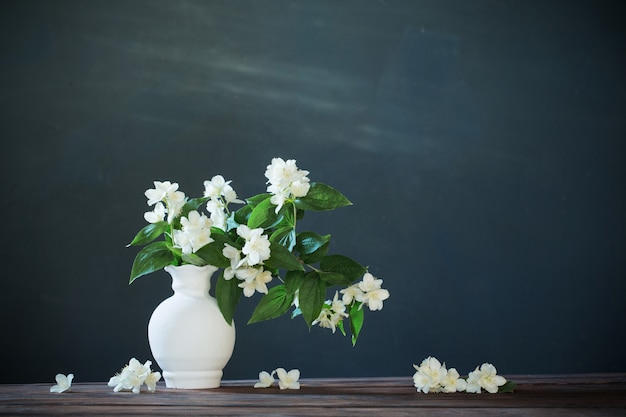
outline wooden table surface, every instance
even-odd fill
[[[406,416],[556,416],[626,416],[626,374],[584,374],[580,375],[528,375],[504,376],[517,384],[515,392],[507,394],[432,393],[428,394],[417,393],[411,377],[308,379],[301,379],[301,390],[281,390],[277,387],[258,389],[252,387],[256,381],[223,381],[221,388],[201,390],[180,390],[168,389],[160,382],[155,393],[147,393],[144,386],[140,394],[125,392],[114,393],[105,383],[73,383],[71,392],[59,394],[48,392],[53,383],[41,384],[0,384],[0,415],[81,415],[155,416],[198,415],[246,416],[272,415],[279,416],[366,416],[383,417]]]

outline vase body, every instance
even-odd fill
[[[234,323],[228,324],[222,316],[215,298],[209,295],[211,276],[218,268],[209,265],[201,267],[190,265],[168,266],[164,270],[171,275],[174,294],[158,305],[151,316],[148,326],[148,338],[153,357],[163,372],[163,377],[168,388],[191,389],[216,388],[220,386],[223,370],[230,358],[234,349],[235,337]]]

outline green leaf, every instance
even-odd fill
[[[262,297],[248,322],[250,324],[279,317],[280,316],[287,312],[293,301],[293,295],[289,295],[286,293],[284,285],[277,285],[269,290],[267,294]]]
[[[195,254],[199,257],[204,260],[205,264],[213,265],[219,268],[225,268],[230,266],[230,260],[223,255],[224,242],[220,240],[221,241],[215,241],[208,244],[197,250]]]
[[[225,280],[222,272],[218,278],[216,284],[216,297],[219,308],[225,320],[229,324],[231,325],[236,307],[242,293],[242,289],[238,287],[239,280],[233,277],[231,280]]]
[[[285,290],[288,295],[294,295],[300,288],[305,279],[305,275],[303,271],[293,270],[287,272],[284,279],[285,284]]]
[[[301,254],[300,257],[304,263],[309,264],[314,264],[318,262],[326,256],[329,248],[329,242],[327,242],[321,246],[315,251],[309,254]]]
[[[147,225],[140,230],[134,238],[127,246],[145,245],[151,242],[164,233],[169,228],[169,224],[165,221],[160,221],[162,222],[152,223]]]
[[[498,388],[498,393],[513,393],[516,385],[513,381],[507,381],[506,383]]]
[[[343,320],[340,320],[337,324],[337,326],[340,330],[343,336],[346,336],[346,332],[344,328]]]
[[[184,204],[181,210],[181,216],[186,216],[188,215],[190,211],[197,210],[199,207],[210,199],[209,197],[199,197],[201,198],[196,198],[190,199]]]
[[[350,309],[349,316],[350,326],[352,337],[351,337],[353,347],[356,343],[359,335],[364,321],[364,311],[362,307],[360,302],[356,302],[352,304]]]
[[[251,229],[255,229],[259,227],[265,228],[269,227],[278,221],[279,216],[276,212],[276,207],[268,198],[260,202],[259,205],[254,208],[248,219],[248,227]]]
[[[313,271],[306,274],[299,291],[299,308],[301,309],[303,317],[308,326],[310,327],[315,319],[317,319],[323,307],[325,299],[326,285],[319,277],[318,273]]]
[[[321,271],[319,273],[320,279],[327,283],[329,285],[333,285],[350,286],[351,282],[346,276],[341,273],[337,272],[327,272]]]
[[[181,254],[182,261],[185,263],[192,264],[198,266],[203,266],[207,264],[207,262],[202,258],[196,254],[194,253],[190,253],[192,254]]]
[[[234,212],[228,217],[227,222],[227,229],[229,230],[236,229],[239,225],[243,224],[247,224],[248,219],[252,211],[252,206],[248,205],[245,205],[238,210]]]
[[[296,234],[293,226],[288,226],[275,230],[269,238],[270,242],[274,242],[286,247],[290,252],[296,244]]]
[[[332,210],[341,207],[347,206],[352,204],[344,195],[332,187],[325,184],[313,182],[306,196],[296,199],[295,204],[298,209],[318,211],[323,211]]]
[[[279,215],[275,212],[276,206],[272,204],[269,197],[259,203],[256,207],[254,207],[249,217],[247,222],[247,226],[252,229],[261,227],[266,228],[277,222]]]
[[[269,193],[263,193],[247,198],[246,201],[247,203],[253,207],[251,208],[253,208],[263,201],[271,197],[273,195]]]
[[[302,255],[312,254],[316,251],[321,247],[328,243],[330,239],[330,235],[322,236],[313,232],[302,232],[297,235],[296,240],[296,244],[295,249]]]
[[[270,242],[270,258],[264,262],[265,266],[266,266],[270,269],[274,269],[281,268],[288,270],[304,270],[304,268],[300,261],[285,247],[280,244],[276,243]]]
[[[323,258],[320,263],[320,267],[323,271],[330,272],[337,272],[343,274],[347,279],[349,283],[361,278],[367,269],[348,257],[341,255],[330,255]]]
[[[129,284],[139,277],[161,269],[176,262],[176,258],[170,249],[172,248],[164,241],[160,241],[149,244],[142,249],[136,256],[132,266]]]

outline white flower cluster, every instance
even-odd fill
[[[328,306],[324,306],[317,319],[312,322],[312,326],[318,324],[321,328],[330,328],[334,334],[337,326],[342,319],[349,316],[346,312],[346,306],[344,302],[338,298],[339,293],[335,291],[335,295],[332,301],[327,302]]]
[[[340,291],[343,295],[342,300],[345,305],[349,305],[355,300],[368,306],[371,311],[382,310],[383,306],[383,301],[390,297],[388,290],[381,288],[383,280],[381,279],[376,279],[371,273],[366,272],[363,277],[362,281],[355,284]]]
[[[231,180],[227,181],[220,175],[216,175],[209,181],[204,181],[204,185],[205,189],[204,193],[204,197],[209,197],[210,199],[207,203],[206,207],[210,214],[210,218],[214,226],[224,230],[227,228],[226,221],[227,223],[228,205],[230,203],[243,203],[245,202],[237,198],[237,194],[230,184]]]
[[[71,390],[71,385],[74,375],[70,373],[70,374],[66,375],[60,373],[55,376],[56,384],[50,388],[50,392],[59,393],[67,392]]]
[[[261,371],[259,374],[259,381],[254,386],[254,388],[267,388],[272,386],[275,381],[274,375],[276,374],[279,379],[279,389],[300,389],[300,384],[298,381],[300,377],[300,371],[297,369],[293,369],[287,372],[284,368],[278,368],[270,373],[266,371]]]
[[[371,311],[382,310],[383,306],[383,301],[390,297],[388,290],[381,288],[383,280],[375,278],[371,273],[366,272],[361,281],[350,286],[336,293],[332,301],[327,300],[318,317],[313,321],[312,325],[318,325],[323,328],[330,328],[334,334],[337,327],[341,321],[350,315],[346,311],[348,306],[355,302],[363,303],[359,307],[368,306]],[[339,300],[339,293],[343,295]]]
[[[473,371],[469,373],[467,380],[460,378],[458,371],[454,368],[447,369],[445,364],[433,357],[428,357],[422,361],[419,366],[413,365],[416,371],[413,377],[414,384],[418,392],[428,393],[431,392],[443,392],[447,393],[458,392],[481,393],[481,388],[490,393],[497,393],[499,387],[503,385],[507,382],[505,378],[498,375],[495,367],[488,363],[484,363]]]
[[[241,250],[225,243],[222,252],[224,256],[230,260],[230,266],[224,269],[224,279],[229,280],[235,277],[242,281],[238,286],[243,289],[244,296],[250,297],[256,292],[265,294],[269,291],[266,284],[272,280],[272,276],[270,271],[264,270],[262,266],[264,261],[270,258],[270,242],[267,236],[263,234],[263,228],[251,229],[245,225],[240,225],[237,229],[237,233],[240,237],[244,238],[246,242]]]
[[[204,214],[200,214],[197,210],[193,210],[188,213],[187,217],[181,217],[181,223],[182,229],[178,230],[174,230],[173,241],[175,246],[182,249],[183,254],[190,254],[195,252],[207,244],[213,242],[211,235],[211,231],[212,221]]]
[[[145,212],[144,219],[150,223],[155,223],[164,221],[167,213],[167,221],[171,224],[174,219],[179,215],[187,199],[184,193],[178,190],[179,184],[168,181],[162,182],[154,181],[155,189],[149,189],[144,193],[148,200],[147,204],[150,206],[155,205],[153,211]]]
[[[281,158],[273,158],[270,165],[268,165],[265,174],[268,179],[267,183],[270,184],[267,188],[267,192],[272,194],[270,202],[276,206],[275,212],[278,213],[282,207],[286,199],[288,199],[306,196],[310,188],[308,175],[309,171],[298,169],[295,159],[290,159],[286,161]]]
[[[235,191],[230,185],[231,181],[227,181],[220,175],[216,175],[209,181],[204,182],[204,197],[210,198],[206,205],[210,217],[195,210],[190,211],[186,217],[182,216],[180,221],[182,228],[178,230],[174,230],[172,238],[175,247],[180,248],[184,254],[194,253],[207,244],[212,242],[211,233],[211,226],[226,230],[229,203],[244,203],[238,199]],[[144,213],[144,218],[150,223],[156,223],[164,221],[167,214],[167,221],[171,224],[176,217],[180,215],[183,207],[188,200],[184,193],[178,190],[178,183],[154,181],[155,188],[147,190],[145,194],[148,199],[148,205],[155,205],[154,210]]]
[[[142,365],[136,358],[131,358],[128,364],[117,374],[109,379],[108,386],[114,388],[114,392],[118,392],[122,390],[132,390],[133,393],[139,393],[142,385],[145,383],[149,392],[154,392],[156,388],[156,384],[160,379],[162,375],[158,372],[152,372],[151,367],[151,361],[147,361]]]

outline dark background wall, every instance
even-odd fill
[[[2,142],[2,320],[2,382],[52,381],[56,372],[74,372],[78,381],[105,381],[132,357],[151,359],[145,328],[153,308],[171,293],[169,277],[163,271],[126,285],[136,249],[124,247],[144,223],[145,191],[156,180],[176,180],[188,195],[200,195],[203,181],[221,172],[243,197],[264,191],[264,170],[272,157],[295,158],[314,180],[334,185],[355,203],[351,208],[309,216],[305,227],[333,235],[331,250],[366,263],[392,293],[381,312],[367,314],[363,335],[354,349],[345,337],[287,318],[245,326],[254,304],[245,299],[237,312],[238,341],[224,378],[256,378],[259,370],[298,366],[304,377],[413,375],[412,365],[431,354],[466,373],[485,360],[494,363],[502,374],[626,371],[623,349],[626,305],[624,153],[626,96],[623,18],[615,1],[432,1],[364,0],[352,1],[5,1],[0,5],[0,135]]]

